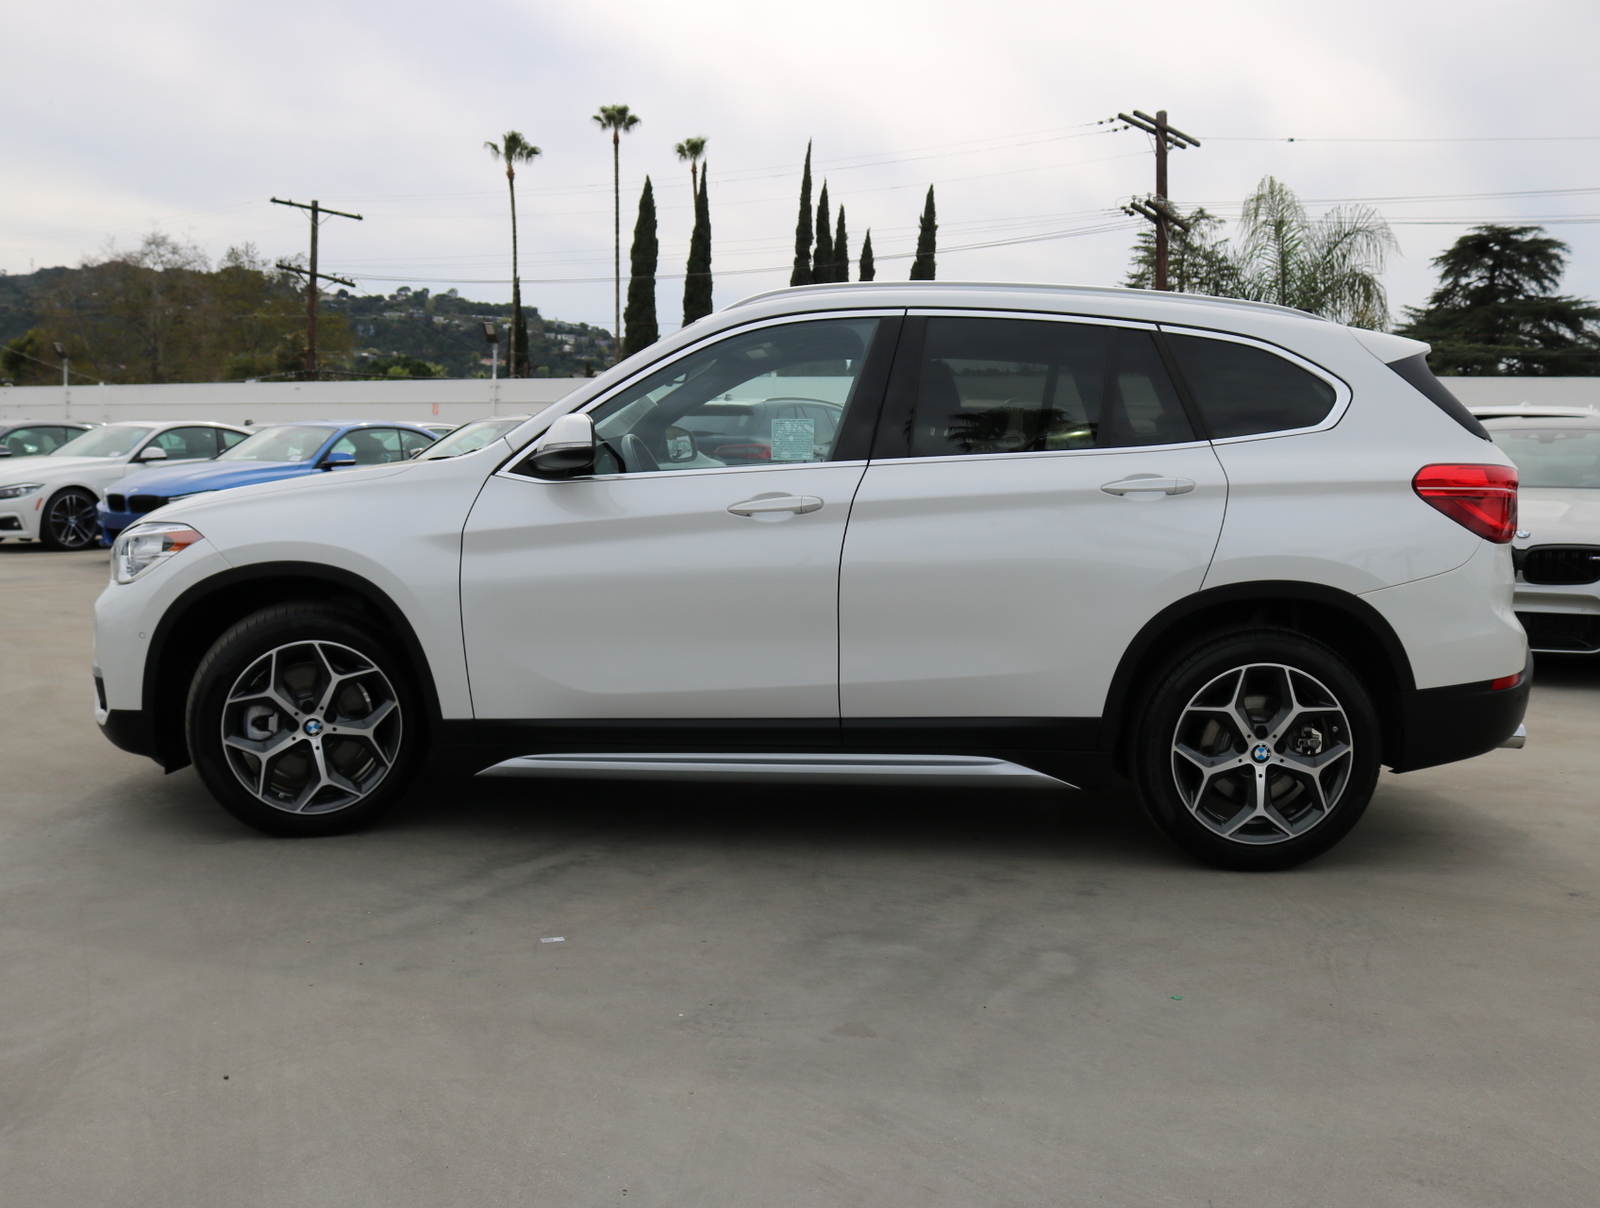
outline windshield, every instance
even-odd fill
[[[333,433],[333,429],[324,426],[286,425],[268,429],[255,434],[221,455],[217,460],[266,462],[303,462],[311,459]]]
[[[113,425],[90,430],[64,444],[52,452],[49,456],[119,457],[127,455],[152,429],[148,427]]]
[[[428,448],[421,456],[422,460],[453,457],[477,451],[525,422],[528,417],[520,416],[478,421],[466,424]]]
[[[1508,454],[1517,466],[1520,486],[1527,488],[1577,488],[1600,489],[1600,429],[1529,428],[1496,430],[1491,433],[1494,443]]]

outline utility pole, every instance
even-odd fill
[[[307,380],[317,380],[319,375],[316,342],[316,326],[319,291],[318,279],[336,281],[355,289],[354,283],[338,277],[318,272],[318,235],[321,215],[326,214],[362,221],[362,216],[321,207],[316,198],[308,205],[272,197],[270,202],[307,210],[310,217],[310,253],[307,277],[307,317],[306,372]],[[280,263],[279,268],[304,273],[302,269]]]
[[[1169,146],[1184,150],[1187,146],[1200,147],[1199,141],[1170,126],[1167,121],[1167,111],[1162,109],[1153,117],[1137,110],[1131,114],[1119,113],[1118,118],[1134,128],[1144,131],[1155,138],[1156,178],[1155,193],[1149,198],[1132,200],[1123,211],[1144,217],[1154,223],[1156,239],[1154,275],[1154,289],[1164,291],[1169,290],[1170,245],[1169,227],[1175,226],[1186,232],[1191,228],[1171,207],[1168,197],[1168,170],[1167,155]]]
[[[60,342],[53,342],[53,349],[61,360],[63,392],[63,418],[70,421],[70,384],[69,380],[70,368],[70,358],[64,344]]]

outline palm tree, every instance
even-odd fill
[[[543,152],[540,148],[529,143],[519,132],[513,130],[505,132],[500,143],[488,141],[483,145],[497,161],[504,164],[510,198],[513,270],[512,327],[507,367],[508,376],[517,377],[527,371],[528,351],[526,345],[526,329],[521,308],[515,197],[515,164],[530,163]]]
[[[626,105],[601,106],[599,112],[592,118],[602,130],[611,130],[613,146],[614,176],[614,308],[615,318],[613,338],[614,360],[620,359],[621,343],[620,239],[620,134],[631,131],[642,120],[632,113]]]
[[[1292,190],[1269,175],[1245,202],[1232,261],[1237,277],[1237,297],[1295,307],[1345,324],[1381,330],[1387,323],[1387,299],[1380,280],[1387,253],[1397,246],[1385,220],[1368,206],[1337,206],[1319,218],[1311,218]]]
[[[705,150],[707,140],[704,136],[688,138],[676,145],[675,151],[680,162],[689,162],[691,166],[692,197],[698,197],[698,188],[697,165]]]

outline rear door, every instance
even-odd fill
[[[992,313],[909,318],[873,455],[854,502],[840,573],[841,707],[847,741],[925,727],[936,718],[952,728],[970,722],[994,734],[992,745],[1090,745],[1112,675],[1131,639],[1156,612],[1200,587],[1219,535],[1227,496],[1223,471],[1174,388],[1151,327],[1039,316],[995,317]],[[1008,742],[997,732],[1010,726],[1029,734]]]

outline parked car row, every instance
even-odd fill
[[[403,461],[423,455],[448,456],[480,447],[528,417],[515,415],[459,425],[374,421],[309,421],[250,427],[211,421],[122,421],[98,425],[63,422],[15,422],[0,426],[0,538],[34,539],[55,550],[76,550],[113,542],[126,527],[169,503],[203,493],[352,467]]]

